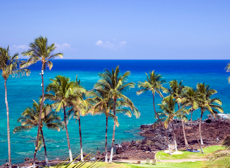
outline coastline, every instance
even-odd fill
[[[141,125],[139,134],[144,138],[141,140],[134,141],[128,142],[130,141],[125,141],[120,144],[116,144],[116,150],[115,148],[113,159],[115,162],[121,160],[138,160],[155,159],[155,154],[159,151],[167,149],[167,146],[164,135],[163,130],[161,127],[155,124],[149,125]],[[201,147],[206,147],[214,145],[220,145],[226,136],[230,134],[230,120],[222,118],[214,118],[210,117],[202,122],[204,145]],[[196,129],[198,129],[198,120],[194,120],[192,124],[192,129],[190,122],[185,123],[186,130],[189,147],[191,147],[199,149],[199,147],[194,136],[193,132],[197,133]],[[174,124],[176,128],[177,136],[178,149],[185,150],[185,148],[181,126],[181,120],[174,120]],[[105,152],[94,151],[96,154],[94,156],[96,160],[100,159],[103,161],[105,156]],[[14,166],[18,165],[23,166],[31,164],[33,160],[29,158],[25,158],[25,161],[20,163],[14,164]],[[49,161],[50,164],[54,165],[65,160],[59,158],[65,158],[65,156],[62,157],[58,158]],[[167,134],[170,138],[170,142],[173,143],[172,132],[172,128],[169,126],[167,130]],[[39,165],[45,164],[45,160],[37,161],[35,162]],[[110,154],[110,150],[108,148],[108,154]],[[88,153],[83,153],[85,157]],[[79,158],[76,160],[80,160],[80,156]]]

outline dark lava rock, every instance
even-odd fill
[[[127,149],[131,147],[132,145],[132,143],[128,142],[124,142],[122,143],[121,144],[121,145],[123,149]]]
[[[117,160],[121,158],[120,157],[115,155],[114,157],[113,155],[113,160]]]
[[[140,129],[144,130],[142,129],[147,129],[151,127],[153,125],[142,125],[141,124]]]

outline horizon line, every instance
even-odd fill
[[[57,59],[55,58],[51,60],[77,60],[92,61],[230,61],[230,59],[70,59],[66,58],[68,59],[58,58]],[[29,58],[27,59],[23,58],[25,59],[18,58],[21,60],[28,60]]]

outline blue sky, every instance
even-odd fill
[[[0,27],[0,46],[5,47],[10,46],[11,53],[25,51],[28,47],[29,43],[39,36],[47,36],[50,43],[56,43],[57,48],[57,52],[64,52],[64,59],[229,59],[230,55],[230,1],[218,0],[220,1],[206,0],[194,0],[190,1],[178,0],[138,0],[104,0],[79,1],[63,0],[41,0],[37,1],[21,0],[0,0],[0,4],[1,8],[0,13],[1,18]]]

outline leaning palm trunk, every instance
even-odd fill
[[[68,146],[69,152],[69,157],[71,163],[73,161],[71,149],[70,144],[68,131],[66,119],[66,112],[65,107],[63,104],[64,114],[64,121],[66,132]]]
[[[81,161],[84,161],[83,154],[82,140],[81,130],[80,117],[80,112],[79,115],[78,121],[79,125],[79,129],[80,143],[81,157]]]
[[[47,152],[46,148],[45,141],[42,128],[40,128],[40,130],[43,142],[44,150],[45,154],[45,158],[46,166],[49,166],[48,161]]]
[[[166,129],[164,125],[161,121],[157,112],[156,113],[155,104],[155,96],[153,92],[153,106],[156,117],[157,115],[158,120],[163,128],[165,133],[166,140],[168,145],[169,153],[171,156],[171,151],[168,138],[167,136]]]
[[[108,124],[108,117],[106,114],[106,125],[105,138],[105,162],[107,162],[108,161],[107,156],[107,138]]]
[[[184,123],[183,119],[181,119],[182,121],[182,127],[184,138],[186,148],[188,146],[188,142],[186,136]]]
[[[200,140],[201,145],[203,145],[203,142],[201,130],[201,126],[203,113],[203,110],[201,110],[201,115],[199,124],[199,128]]]
[[[197,137],[194,132],[193,130],[194,137],[196,138],[196,139],[201,150],[202,154],[204,154],[202,147],[202,146],[199,141]],[[192,116],[191,118],[191,129],[192,127]]]
[[[42,109],[44,101],[44,81],[43,77],[44,71],[44,63],[42,63],[41,77],[42,79],[42,97],[40,109],[39,118],[38,128],[37,135],[36,144],[34,154],[33,163],[33,167],[35,168],[35,161],[36,155],[38,148],[39,135],[40,131],[41,119]]]
[[[172,123],[173,133],[174,139],[175,149],[177,152],[177,147],[176,136],[174,127],[173,120]]]
[[[5,101],[7,113],[7,133],[8,147],[8,153],[9,167],[10,168],[12,167],[11,158],[11,150],[10,135],[10,126],[9,113],[9,109],[7,97],[7,79],[5,79],[5,84],[4,82],[5,90]]]
[[[188,145],[188,144],[186,136],[185,129],[184,122],[182,118],[182,113],[181,111],[181,116],[182,126],[183,134],[186,148]],[[180,105],[178,103],[178,111],[180,109]]]
[[[113,106],[114,120],[113,133],[112,142],[111,151],[110,158],[109,162],[112,162],[113,154],[114,143],[115,139],[115,135],[116,121],[115,122],[116,118],[116,99],[115,97]]]

